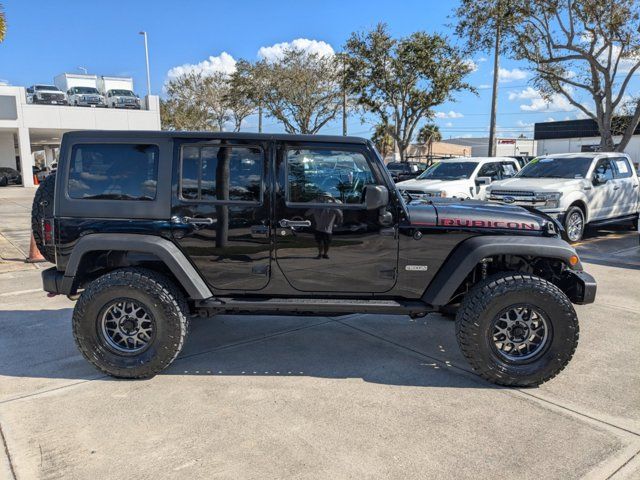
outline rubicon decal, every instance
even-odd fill
[[[540,230],[541,228],[539,224],[530,222],[506,221],[494,220],[470,219],[449,218],[440,218],[437,225],[444,226],[451,226],[477,228],[511,229],[530,230]]]

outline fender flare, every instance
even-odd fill
[[[526,236],[506,236],[476,236],[462,242],[454,250],[440,268],[421,297],[425,303],[435,306],[444,306],[449,302],[456,290],[476,265],[484,258],[504,254],[522,255],[557,259],[562,261],[576,271],[583,271],[580,262],[572,266],[569,261],[570,257],[576,255],[576,251],[562,239],[554,237]]]
[[[197,271],[178,247],[169,240],[158,236],[138,234],[90,234],[80,238],[74,247],[64,273],[62,284],[61,293],[71,294],[78,268],[82,259],[87,252],[109,250],[143,252],[152,254],[159,258],[173,274],[181,285],[186,291],[190,298],[198,300],[203,300],[213,296],[208,286]]]

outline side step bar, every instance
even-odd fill
[[[370,313],[421,316],[437,310],[421,301],[367,300],[312,298],[249,298],[217,297],[197,302],[198,308],[220,312],[241,313],[261,313],[326,314]]]

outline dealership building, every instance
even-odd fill
[[[33,186],[32,168],[35,162],[34,153],[44,152],[44,163],[48,166],[55,162],[62,135],[66,132],[76,130],[161,130],[159,100],[157,96],[146,96],[142,101],[141,110],[132,110],[108,108],[96,108],[75,106],[31,104],[27,102],[27,96],[25,87],[0,85],[0,167],[8,167],[15,168],[21,172],[24,186]]]
[[[499,137],[494,139],[494,155],[505,157],[529,157],[536,156],[538,151],[537,143],[534,139],[526,138],[515,138]],[[448,139],[445,141],[450,144],[454,144],[467,147],[471,150],[471,157],[484,157],[488,156],[489,146],[489,137],[461,137]]]
[[[538,154],[543,155],[559,153],[597,152],[600,148],[600,135],[595,121],[590,119],[535,123],[534,137],[538,144]],[[629,154],[634,164],[638,170],[640,163],[640,126],[639,126],[625,149],[625,153]],[[618,143],[622,136],[614,136],[614,143]]]

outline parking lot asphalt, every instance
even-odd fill
[[[147,381],[117,381],[99,374],[79,354],[72,339],[70,320],[74,303],[63,297],[48,298],[41,290],[39,268],[19,261],[28,248],[31,189],[0,188],[0,241],[17,256],[0,264],[0,478],[115,478],[457,478],[570,478],[624,479],[640,478],[640,295],[640,249],[637,235],[621,227],[593,232],[577,247],[586,269],[599,281],[598,299],[594,305],[577,306],[581,329],[580,344],[572,362],[558,377],[536,389],[510,389],[493,386],[474,375],[457,349],[453,322],[435,313],[417,321],[403,316],[352,315],[340,317],[217,316],[211,319],[193,319],[185,351],[167,371]]]

